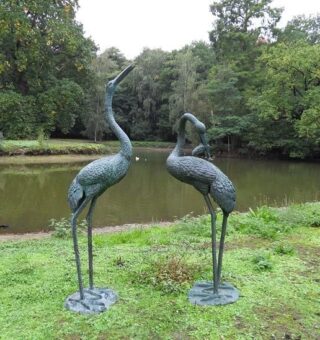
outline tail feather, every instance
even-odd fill
[[[215,183],[211,185],[210,189],[210,193],[214,200],[220,207],[224,212],[228,214],[232,212],[234,210],[236,201],[236,195],[235,190],[230,180],[229,181],[226,176],[226,180],[225,180],[220,183]]]
[[[69,205],[71,209],[73,212],[77,210],[83,201],[85,197],[85,194],[83,189],[79,183],[78,182],[76,178],[75,178],[71,184],[68,191],[68,199]]]

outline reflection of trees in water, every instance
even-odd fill
[[[172,220],[191,212],[195,215],[204,214],[204,207],[201,196],[189,186],[177,181],[168,174],[165,169],[165,161],[167,154],[163,152],[159,153],[154,152],[146,153],[139,152],[140,160],[133,163],[126,178],[113,188],[101,196],[94,219],[94,226],[100,226],[130,223],[148,222],[162,220]],[[46,227],[50,218],[70,217],[69,211],[66,199],[69,185],[75,174],[82,167],[81,163],[72,164],[0,165],[0,218],[3,224],[10,224],[10,231],[38,230]],[[270,161],[257,161],[234,159],[217,159],[213,162],[222,169],[235,184],[238,193],[237,210],[245,210],[249,207],[253,208],[261,204],[276,205],[283,205],[287,202],[299,202],[320,199],[320,164]]]
[[[83,166],[81,162],[76,164],[60,164],[52,165],[54,164],[21,165],[11,165],[13,164],[7,165],[1,165],[0,168],[0,174],[3,175],[11,174],[16,175],[36,175],[44,173],[59,172],[71,171],[75,171],[79,170]]]

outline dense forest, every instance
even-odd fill
[[[283,9],[272,7],[272,0],[221,0],[212,2],[210,8],[212,15],[212,29],[209,34],[209,42],[193,42],[181,49],[168,52],[158,49],[145,49],[135,59],[136,68],[118,90],[114,104],[119,122],[133,140],[174,140],[174,128],[177,118],[184,112],[193,112],[207,125],[210,142],[218,151],[235,153],[243,155],[288,157],[293,158],[320,158],[320,16],[299,16],[294,18],[283,28],[277,28]],[[99,54],[94,42],[84,36],[82,25],[74,19],[78,5],[77,0],[2,0],[0,4],[0,130],[6,139],[24,139],[35,138],[39,135],[76,137],[85,136],[95,140],[112,136],[104,120],[104,104],[105,84],[130,62],[115,46]]]

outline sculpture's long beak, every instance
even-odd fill
[[[131,64],[123,70],[113,81],[115,86],[121,82],[134,68],[136,66],[133,64]]]
[[[199,134],[199,135],[201,142],[203,145],[205,149],[205,157],[208,159],[212,158],[211,157],[210,152],[210,148],[208,144],[207,143],[205,134],[201,134],[203,133]]]

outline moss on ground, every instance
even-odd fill
[[[94,235],[95,286],[111,287],[118,292],[120,299],[108,312],[91,316],[78,315],[63,309],[63,300],[77,289],[76,276],[71,239],[52,238],[33,241],[5,242],[0,244],[0,319],[1,339],[317,339],[320,335],[320,255],[320,203],[310,203],[278,209],[264,207],[244,214],[234,214],[230,219],[224,263],[223,279],[237,286],[242,295],[237,303],[221,307],[202,307],[190,305],[187,299],[187,294],[194,281],[211,278],[211,261],[209,245],[210,228],[208,216],[182,219],[165,228],[156,227],[112,234]],[[82,235],[80,239],[81,251],[85,274],[86,248],[86,238]]]

